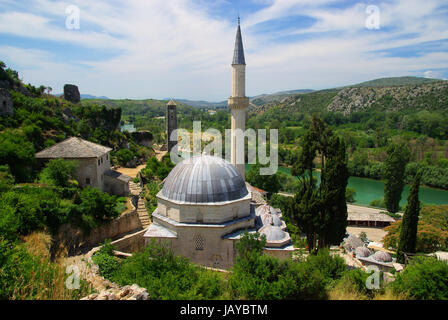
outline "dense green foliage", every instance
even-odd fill
[[[301,261],[280,260],[273,257],[262,254],[263,247],[265,239],[257,234],[249,234],[245,233],[237,245],[238,255],[229,282],[229,289],[231,297],[235,299],[297,299],[301,300],[316,299],[322,299],[326,298],[326,286],[333,280],[339,278],[346,269],[344,261],[339,257],[334,257],[329,254],[329,251],[323,250],[315,256],[309,256]]]
[[[423,206],[420,211],[417,230],[417,235],[416,252],[430,253],[439,250],[443,251],[448,249],[448,206],[446,205],[436,206],[433,205],[429,206]],[[387,247],[398,248],[402,222],[400,219],[385,229],[388,232],[384,239],[384,246]]]
[[[6,130],[0,133],[0,165],[8,165],[15,179],[19,181],[25,181],[29,178],[34,159],[34,153],[35,151],[32,143],[28,141],[25,136],[16,130]]]
[[[42,257],[33,255],[26,250],[25,245],[11,242],[4,240],[0,236],[0,300],[25,299],[79,299],[89,293],[88,286],[84,280],[80,280],[80,288],[76,290],[70,290],[65,287],[65,269],[58,265],[47,260]]]
[[[0,236],[10,240],[15,240],[21,235],[26,235],[33,231],[47,230],[54,234],[62,224],[69,223],[80,228],[87,233],[93,228],[98,226],[105,222],[117,217],[120,213],[117,208],[118,201],[116,197],[101,192],[96,189],[88,188],[81,190],[74,188],[59,188],[26,186],[21,187],[17,187],[0,195]]]
[[[48,162],[44,168],[41,173],[41,180],[55,186],[62,187],[70,187],[70,180],[74,178],[75,171],[78,167],[78,163],[76,161],[72,161],[61,159],[53,159]]]
[[[223,285],[222,280],[219,275],[213,272],[192,264],[184,257],[176,256],[164,245],[158,246],[154,242],[141,251],[134,253],[132,257],[120,262],[116,258],[111,255],[110,249],[101,251],[95,256],[95,260],[99,263],[101,274],[121,285],[129,285],[135,283],[147,289],[151,299],[160,299],[164,300],[171,299],[214,299],[219,298],[222,293]]]
[[[409,162],[410,152],[404,144],[391,144],[387,150],[387,156],[385,163],[384,175],[386,180],[385,182],[384,199],[388,212],[396,213],[399,209],[399,204],[404,186],[404,176],[406,164]]]
[[[279,175],[278,173],[266,175],[263,175],[259,172],[262,166],[258,163],[250,167],[250,170],[246,174],[246,181],[252,185],[257,187],[267,192],[268,194],[268,198],[273,194],[278,192],[281,186],[280,183]]]
[[[408,294],[411,298],[421,300],[448,300],[448,264],[442,261],[438,261],[437,259],[428,257],[422,258],[414,258],[404,271],[399,273],[396,279],[392,284],[393,290],[398,293],[404,292]]]
[[[141,170],[142,177],[146,183],[147,182],[156,179],[160,181],[164,180],[168,175],[171,170],[174,166],[170,158],[170,154],[168,152],[162,159],[161,161],[158,161],[156,157],[151,157],[147,162],[145,168]]]
[[[397,261],[401,263],[405,263],[405,253],[415,253],[417,244],[417,233],[418,223],[420,211],[420,202],[418,196],[419,187],[421,178],[421,172],[418,172],[415,177],[414,181],[411,187],[410,193],[407,202],[406,209],[404,213],[401,226],[400,237],[397,253]]]

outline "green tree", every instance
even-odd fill
[[[404,253],[416,253],[417,237],[417,232],[420,209],[420,202],[418,196],[420,182],[422,173],[418,171],[414,179],[407,201],[407,203],[401,226],[400,237],[397,253],[397,261],[404,264],[405,260]]]
[[[286,209],[285,214],[292,223],[297,225],[307,238],[308,248],[311,253],[317,250],[317,244],[321,248],[340,243],[344,237],[347,224],[346,189],[348,178],[347,160],[345,143],[328,128],[319,117],[313,115],[309,129],[302,141],[302,150],[298,160],[293,167],[293,174],[302,177],[299,189],[293,200]],[[318,154],[320,157],[322,168],[320,185],[318,189],[312,176],[314,166],[313,161]]]
[[[355,188],[351,187],[347,187],[346,190],[346,201],[351,203],[355,202],[356,192]]]
[[[26,181],[30,174],[29,168],[33,164],[35,151],[32,143],[28,142],[24,136],[18,132],[12,130],[8,130],[0,133],[0,165],[4,165],[7,164],[16,180],[21,181]]]
[[[385,178],[385,186],[384,195],[386,207],[389,212],[396,213],[399,209],[399,204],[404,186],[405,168],[410,159],[410,152],[404,143],[400,144],[392,144],[388,147],[384,170]]]
[[[339,138],[331,135],[328,139],[328,145],[326,148],[326,161],[322,171],[320,189],[320,193],[322,204],[321,218],[319,224],[320,228],[319,235],[319,248],[328,247],[332,244],[339,244],[343,239],[346,233],[347,220],[346,188],[349,176],[348,173],[346,151],[345,143]]]
[[[46,165],[46,166],[42,171],[41,175],[41,179],[44,181],[50,182],[55,185],[61,187],[67,187],[70,185],[69,180],[73,179],[77,168],[78,168],[78,163],[75,161],[60,159],[51,159]]]
[[[14,178],[11,173],[8,165],[1,165],[0,168],[0,193],[7,191],[14,185]]]
[[[273,194],[278,192],[281,186],[280,184],[279,177],[278,173],[270,175],[261,175],[260,173],[261,165],[257,163],[250,168],[246,175],[246,179],[250,184],[262,189],[268,193],[268,199]]]

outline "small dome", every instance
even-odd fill
[[[378,251],[374,253],[372,257],[375,260],[381,262],[391,262],[392,260],[391,255],[390,257],[389,253],[382,251]]]
[[[260,206],[255,210],[256,214],[256,215],[271,214],[277,215],[278,214],[277,210],[276,210],[272,207],[266,204]]]
[[[266,237],[267,242],[272,241],[277,241],[285,239],[287,235],[281,228],[276,226],[270,225],[264,225],[259,231],[260,235],[265,235]]]
[[[362,240],[358,237],[357,236],[352,234],[346,239],[345,240],[343,246],[345,249],[350,251],[354,250],[358,247],[364,246],[364,244]]]
[[[282,222],[278,216],[277,215],[269,214],[265,214],[267,213],[260,215],[263,226],[264,225],[272,225],[278,227],[282,227]]]
[[[369,249],[363,246],[359,246],[361,247],[357,247],[355,252],[357,256],[362,257],[367,257],[371,255],[371,253]]]
[[[249,195],[244,179],[235,167],[227,161],[218,157],[206,155],[202,155],[186,159],[176,165],[169,174],[160,193],[161,197],[167,200],[176,201],[186,203],[211,203],[237,200]]]

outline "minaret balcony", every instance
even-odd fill
[[[234,109],[243,109],[248,107],[249,103],[249,98],[247,97],[229,97],[228,100],[228,104],[229,108]]]

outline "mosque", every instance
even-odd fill
[[[257,190],[245,182],[244,147],[237,143],[237,130],[245,131],[245,114],[250,100],[245,96],[245,70],[246,66],[239,18],[232,64],[232,96],[227,100],[231,115],[231,163],[219,157],[203,155],[186,159],[176,165],[165,180],[162,190],[157,195],[158,205],[152,214],[153,222],[144,235],[146,245],[154,240],[169,246],[174,253],[189,258],[192,262],[211,267],[223,269],[229,268],[233,265],[236,253],[236,243],[245,232],[258,232],[266,237],[265,253],[281,258],[289,258],[294,250],[280,211],[256,200]]]

